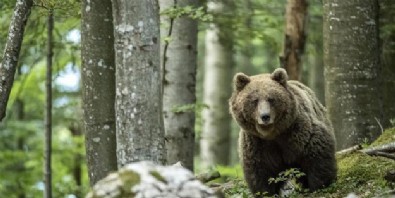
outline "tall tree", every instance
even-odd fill
[[[111,172],[117,170],[115,123],[115,66],[114,39],[114,32],[112,20],[112,9],[111,0],[100,0],[98,1],[84,0],[82,4],[82,39],[81,43],[82,61],[82,85],[83,110],[86,150],[89,176],[91,186]]]
[[[14,80],[14,76],[16,71],[20,51],[23,39],[24,31],[26,24],[28,18],[33,4],[33,0],[17,0],[8,33],[7,43],[6,44],[2,60],[0,64],[0,77],[1,75],[0,84],[0,121],[5,117],[6,107]]]
[[[313,49],[315,50],[314,54],[309,56],[310,67],[309,68],[309,77],[308,82],[309,86],[314,92],[320,102],[325,103],[325,98],[324,71],[323,58],[322,53],[323,55],[322,46],[322,39],[320,40],[316,40],[312,45]]]
[[[121,0],[112,0],[115,31],[116,77],[116,101],[115,108],[116,112],[117,144],[117,153],[118,167],[121,167],[130,162],[145,160],[149,160],[159,163],[165,163],[166,157],[162,109],[162,88],[160,60],[160,52],[159,41],[160,37],[159,28],[159,10],[158,1],[154,0],[137,1]]]
[[[304,52],[305,42],[305,32],[307,17],[307,10],[308,4],[306,0],[287,0],[285,19],[286,17],[285,33],[284,46],[283,50],[283,54],[280,58],[280,63],[287,71],[290,80],[301,80],[301,76],[302,66],[301,58]]]
[[[253,25],[254,5],[252,0],[246,0],[242,2],[242,8],[238,10],[240,10],[240,15],[245,17],[244,18],[242,24],[244,25],[240,28],[245,30],[241,32],[243,32],[241,45],[240,48],[241,48],[239,53],[240,59],[238,63],[235,64],[242,66],[240,68],[241,72],[248,74],[252,74],[257,73],[256,68],[254,68],[252,60],[254,55],[254,49],[253,38],[254,40]]]
[[[51,161],[52,149],[52,70],[53,48],[53,34],[54,28],[53,9],[50,9],[48,14],[47,27],[47,60],[46,83],[46,94],[45,117],[45,139],[44,156],[45,160],[44,167],[44,175],[45,185],[44,198],[52,198],[52,172],[51,167],[52,159]]]
[[[225,30],[224,18],[226,18],[225,13],[229,14],[231,6],[230,2],[225,3],[220,1],[211,0],[207,2],[208,12],[214,14],[214,22],[210,23],[206,31],[205,44],[205,57],[203,103],[209,106],[202,111],[203,126],[200,145],[202,162],[203,167],[212,166],[216,164],[221,164],[226,165],[229,163],[231,124],[231,118],[228,109],[227,101],[230,97],[231,93],[233,56],[233,44],[231,41],[231,33],[230,29]]]
[[[195,129],[194,131],[195,118],[194,105],[196,101],[196,93],[195,89],[196,85],[197,47],[197,21],[185,15],[177,18],[162,14],[161,19],[162,23],[161,34],[161,38],[164,42],[161,52],[161,64],[164,72],[163,109],[167,155],[167,163],[173,164],[179,161],[187,168],[193,171],[194,145]],[[185,0],[181,1],[167,0],[160,0],[160,7],[162,12],[174,8],[183,8],[187,6],[198,7],[198,1],[194,0]],[[183,109],[179,107],[189,107],[193,109]]]
[[[367,1],[363,0],[346,1],[330,0],[324,0],[324,57],[326,85],[326,103],[329,115],[332,122],[337,139],[338,145],[338,149],[345,148],[366,141],[370,142],[376,138],[381,133],[380,124],[383,120],[383,104],[381,86],[381,68],[379,60],[378,19],[378,0]]]
[[[72,170],[73,173],[72,173],[76,186],[76,190],[75,188],[74,195],[78,198],[83,197],[82,194],[82,166],[83,156],[79,153],[74,153],[73,160],[74,158]],[[72,123],[68,128],[71,133],[71,135],[75,138],[81,137],[82,135],[81,127],[80,127],[79,123]],[[75,149],[79,150],[83,147],[82,143],[78,142],[76,145],[77,148]]]
[[[309,34],[306,41],[306,48],[310,46],[309,52],[305,58],[307,60],[305,65],[308,66],[308,83],[309,87],[313,90],[315,94],[321,103],[325,104],[325,92],[323,54],[323,43],[322,30],[323,26],[322,25],[323,21],[322,16],[322,1],[314,1],[310,3],[308,10],[309,14],[309,20],[307,30]]]
[[[384,97],[384,111],[385,119],[391,120],[395,121],[395,107],[394,103],[395,93],[395,26],[393,20],[395,17],[395,1],[391,0],[380,0],[380,35],[382,44],[381,47],[382,57],[383,71],[384,91],[383,89]],[[384,122],[383,125],[385,127],[389,127],[391,126],[389,122]]]

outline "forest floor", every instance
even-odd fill
[[[347,197],[347,196],[355,198],[386,197],[395,197],[395,185],[394,178],[388,178],[390,177],[394,177],[395,171],[395,160],[384,157],[376,156],[371,156],[359,151],[356,151],[344,154],[337,154],[338,172],[337,181],[328,187],[312,193],[305,190],[301,189],[296,186],[296,190],[292,190],[288,197],[321,197],[330,198]],[[244,198],[253,197],[242,178],[243,178],[242,172],[240,166],[234,167],[219,167],[218,169],[222,176],[220,179],[212,182],[226,182],[219,187],[221,188],[226,197],[240,197]],[[369,145],[362,145],[364,149],[393,142],[395,142],[395,128],[384,131],[383,133],[376,141]],[[292,179],[299,176],[298,172],[295,173],[291,171],[280,176],[280,179]]]

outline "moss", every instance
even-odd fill
[[[384,178],[385,174],[390,170],[395,170],[395,164],[393,160],[387,158],[371,156],[360,152],[355,152],[349,154],[337,156],[338,172],[338,177],[336,182],[327,188],[311,194],[314,198],[315,196],[334,197],[343,197],[352,192],[356,194],[360,197],[373,197],[378,196],[386,191],[390,190],[393,184],[388,183]],[[395,128],[387,130],[375,141],[368,147],[372,147],[395,141]]]
[[[163,183],[167,184],[167,182],[163,176],[162,175],[161,176],[159,172],[155,171],[150,171],[149,173],[159,181],[163,182]]]
[[[370,146],[371,147],[372,147],[393,142],[395,141],[395,128],[392,128],[385,130],[382,135],[377,138]]]
[[[119,177],[123,184],[122,187],[122,196],[128,196],[133,197],[134,195],[132,192],[132,187],[140,182],[140,176],[136,172],[129,170],[125,169],[121,169],[119,172]]]
[[[289,197],[321,197],[332,198],[345,197],[350,193],[355,193],[359,198],[384,197],[383,193],[394,189],[395,184],[387,182],[384,177],[387,172],[391,170],[395,170],[395,164],[393,160],[387,158],[371,156],[360,152],[356,152],[337,156],[338,171],[337,181],[328,187],[312,193],[294,193]],[[395,128],[386,130],[375,142],[373,142],[369,147],[377,146],[395,141]],[[238,185],[234,185],[229,191],[225,192],[227,196],[238,195],[242,194],[245,198],[246,187],[245,184],[241,185],[240,183],[234,182]],[[233,180],[237,182],[237,179]]]

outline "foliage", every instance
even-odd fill
[[[205,11],[205,7],[203,6],[198,7],[186,6],[182,7],[178,6],[176,6],[165,10],[161,12],[161,15],[165,15],[173,19],[175,18],[179,18],[185,16],[204,22],[209,22],[213,20],[213,16]]]
[[[54,73],[53,78],[54,82],[53,137],[52,172],[54,197],[63,197],[84,194],[87,190],[87,172],[84,158],[85,149],[83,144],[84,136],[72,134],[71,129],[80,119],[78,89],[69,90],[57,81],[71,67],[75,68],[80,64],[79,55],[79,43],[70,39],[70,32],[78,31],[80,25],[78,12],[80,8],[79,1],[75,0],[63,1],[38,1],[34,1],[34,6],[26,27],[24,39],[19,60],[18,69],[7,110],[7,116],[0,125],[0,170],[1,174],[0,181],[0,194],[10,197],[41,197],[43,193],[43,145],[44,137],[43,118],[45,93],[44,92],[45,79],[46,41],[47,36],[46,25],[48,7],[55,9],[55,20]],[[9,24],[15,3],[15,0],[0,3],[2,11],[0,15],[0,49],[4,48]],[[78,186],[74,172],[79,167],[82,171],[82,186]]]
[[[247,186],[245,182],[241,179],[237,179],[239,178],[231,180],[232,185],[228,188],[225,188],[224,190],[224,194],[227,196],[225,197],[236,198],[248,198],[253,197],[252,193],[249,191]]]
[[[296,168],[291,168],[289,169],[288,169],[279,173],[279,175],[275,178],[269,178],[268,182],[270,183],[274,183],[285,182],[291,180],[296,180],[306,175],[298,169]]]
[[[223,186],[223,191],[226,196],[226,197],[245,198],[252,197],[252,195],[247,186],[243,178],[243,172],[241,167],[239,163],[238,165],[232,166],[216,166],[216,169],[220,172],[221,178],[213,181],[216,182],[222,182],[224,187]]]

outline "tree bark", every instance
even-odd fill
[[[117,152],[118,167],[121,167],[128,163],[143,160],[149,160],[161,164],[165,163],[166,159],[162,110],[162,83],[161,76],[159,38],[160,40],[159,25],[159,6],[156,0],[135,1],[123,0],[112,0],[115,31],[116,77],[116,104]]]
[[[20,51],[23,39],[24,31],[26,24],[28,18],[30,14],[31,8],[33,4],[33,0],[17,0],[8,33],[7,41],[4,52],[0,67],[0,121],[5,117],[7,104],[13,83],[18,61]]]
[[[53,11],[54,10],[50,9],[48,14],[47,29],[47,60],[46,83],[46,94],[45,117],[45,138],[44,157],[45,161],[44,166],[44,177],[45,183],[44,198],[52,198],[52,172],[51,167],[52,159],[51,154],[52,156],[52,69],[53,47],[53,34],[54,26]]]
[[[286,69],[290,80],[301,80],[302,62],[301,58],[304,52],[305,44],[305,32],[307,17],[307,10],[308,4],[306,0],[287,0],[286,11],[285,19],[286,17],[285,34],[283,54],[280,58],[280,63],[282,67]]]
[[[378,13],[378,2],[375,0],[370,1],[360,0],[351,1],[329,0],[324,0],[324,57],[326,85],[326,102],[329,115],[332,122],[336,136],[338,149],[343,149],[364,142],[370,142],[377,138],[381,133],[380,124],[383,120],[383,101],[381,77],[381,68],[379,60],[378,23],[377,19]]]
[[[206,31],[205,46],[205,63],[203,97],[203,103],[209,106],[202,111],[203,126],[200,145],[201,151],[202,167],[208,167],[216,164],[229,165],[230,151],[231,118],[230,116],[227,102],[231,94],[233,55],[230,31],[224,31],[224,26],[217,17],[213,23],[210,23]],[[208,1],[208,12],[212,13],[217,16],[230,10],[224,2],[215,1]]]
[[[84,119],[83,126],[85,133],[86,154],[87,158],[89,180],[91,186],[111,172],[117,170],[115,122],[115,66],[114,39],[114,32],[112,20],[112,8],[110,0],[100,0],[98,1],[84,0],[82,4],[82,38],[81,42],[82,64],[82,79],[83,115]]]
[[[195,113],[194,108],[184,111],[174,111],[175,108],[187,105],[194,105],[196,101],[196,77],[197,55],[197,21],[187,16],[182,16],[178,18],[170,18],[165,15],[161,16],[162,22],[161,37],[164,42],[163,48],[161,54],[161,64],[164,72],[163,109],[167,155],[167,164],[173,164],[181,160],[183,166],[193,171],[194,145],[195,129],[194,131],[195,117]],[[170,8],[190,6],[194,7],[198,7],[198,1],[192,0],[175,1],[173,0],[160,0],[160,7],[162,11]]]

